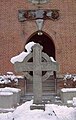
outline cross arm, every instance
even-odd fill
[[[59,71],[59,66],[57,62],[42,62],[41,67],[42,71]]]
[[[16,62],[14,65],[15,69],[16,72],[20,72],[29,71],[33,71],[33,67],[32,62],[24,63],[25,62],[18,63],[20,62]]]

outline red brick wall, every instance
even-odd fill
[[[24,49],[24,45],[30,36],[32,34],[37,31],[37,27],[35,22],[33,21],[30,22],[28,21],[22,24],[19,22],[18,21],[18,10],[21,9],[36,9],[38,8],[37,5],[33,5],[26,0],[0,0],[0,73],[5,73],[8,71],[14,71],[13,65],[10,62],[11,57],[12,57],[20,53]],[[55,45],[56,51],[56,58],[58,62],[60,65],[60,73],[68,73],[66,72],[72,73],[76,73],[76,1],[74,0],[49,0],[51,1],[46,4],[41,5],[41,8],[48,9],[46,8],[55,9],[59,9],[60,11],[60,17],[58,21],[55,21],[47,20],[44,22],[43,31],[50,35],[52,38]]]

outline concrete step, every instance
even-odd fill
[[[49,101],[50,102],[54,101],[56,94],[57,93],[43,93],[43,101],[48,102]],[[28,101],[33,100],[34,96],[33,97],[33,93],[26,93],[28,94],[24,94],[26,95],[21,97],[21,101],[24,102]]]

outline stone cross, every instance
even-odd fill
[[[36,44],[32,47],[32,52],[27,55],[24,59],[23,62],[15,62],[14,65],[16,71],[19,72],[23,72],[23,73],[26,77],[30,79],[32,78],[33,80],[33,89],[34,99],[33,103],[38,104],[42,104],[42,80],[46,79],[45,80],[49,77],[51,72],[54,71],[58,71],[59,68],[57,62],[53,62],[48,55],[43,52],[42,51],[43,47],[39,44],[38,43]],[[43,77],[42,75],[42,71],[46,71],[45,75]],[[31,71],[33,71],[33,76],[31,77],[32,76],[28,73]],[[28,61],[32,58],[33,58],[32,62]]]

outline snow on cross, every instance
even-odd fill
[[[25,50],[26,48],[27,52],[24,52],[24,51],[18,55],[11,58],[11,61],[10,59],[11,63],[15,64],[13,63],[17,62],[22,62],[26,56],[30,53],[31,53],[32,49],[31,49],[36,43],[32,41],[33,42],[30,42],[25,45]],[[51,61],[56,62],[53,57],[50,57]]]

